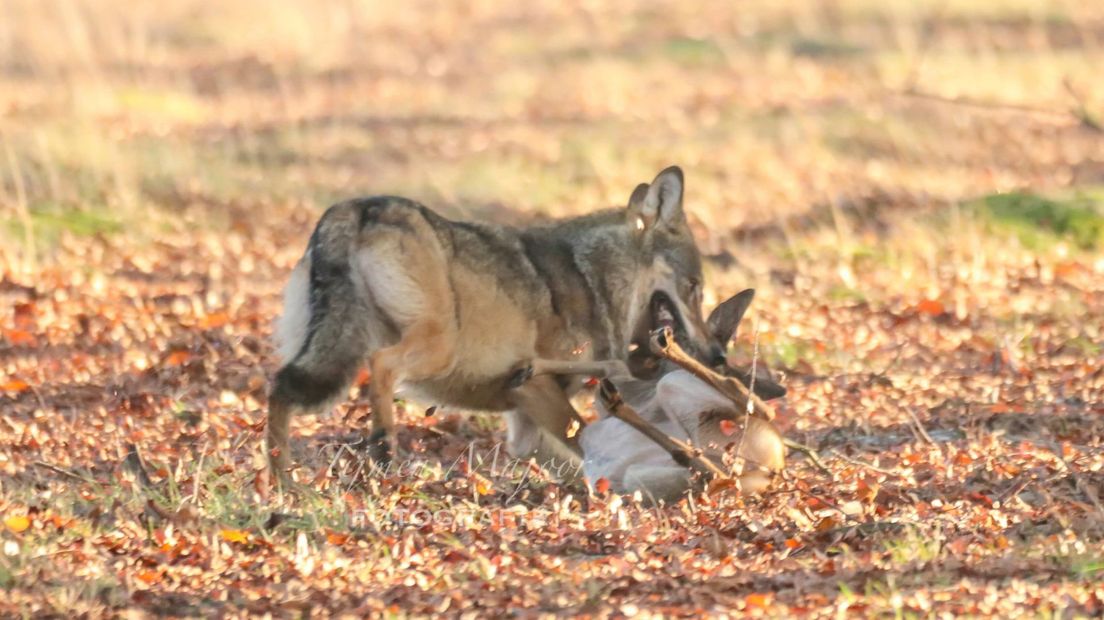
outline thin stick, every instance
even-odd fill
[[[910,408],[906,407],[904,409],[906,413],[910,418],[914,424],[915,428],[919,433],[922,439],[930,445],[936,445],[936,443],[928,433],[914,412]]]
[[[33,461],[33,465],[70,478],[89,483],[102,484],[94,479],[74,472],[56,465],[41,460]]]
[[[771,407],[750,391],[740,382],[733,378],[723,376],[704,366],[680,347],[674,339],[672,330],[667,326],[653,332],[650,341],[652,351],[694,375],[731,400],[741,409],[751,408],[751,413],[768,421],[775,419],[775,413]]]
[[[612,416],[618,418],[646,436],[670,454],[678,465],[690,468],[700,473],[707,479],[720,478],[724,479],[731,478],[726,471],[688,444],[673,438],[643,419],[632,407],[625,403],[615,385],[607,379],[600,382],[599,395],[603,404]]]
[[[783,445],[790,449],[803,454],[810,460],[815,467],[830,478],[834,478],[831,470],[825,466],[816,450],[811,447],[783,437]]]
[[[878,473],[895,476],[899,478],[904,478],[905,476],[898,472],[873,465],[864,461],[852,458],[844,454],[837,449],[833,448],[830,453],[833,457],[838,458],[853,465],[865,468]]]

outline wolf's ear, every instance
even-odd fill
[[[707,324],[711,336],[721,343],[728,343],[733,337],[743,317],[755,296],[755,289],[746,289],[721,303],[711,312],[707,320]]]
[[[682,204],[684,181],[683,173],[679,167],[671,166],[658,174],[651,184],[642,184],[637,186],[630,198],[628,209],[630,224],[640,231],[652,230],[658,222],[669,226],[685,220]]]

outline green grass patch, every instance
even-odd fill
[[[1062,240],[1068,240],[1085,251],[1104,247],[1104,204],[1099,193],[1079,192],[1067,198],[1052,198],[1029,192],[1014,192],[990,195],[980,199],[976,205],[979,214],[993,226],[1015,234],[1024,246],[1034,250],[1047,249]]]
[[[677,37],[665,41],[663,45],[663,54],[668,58],[681,64],[695,66],[706,66],[718,63],[724,60],[724,54],[720,47],[712,40],[687,37]]]
[[[790,44],[791,53],[795,56],[817,58],[846,58],[865,54],[868,50],[864,47],[840,40],[823,38],[803,37],[798,36]]]
[[[39,203],[29,209],[32,232],[36,240],[52,243],[64,232],[79,236],[90,236],[115,233],[121,231],[124,224],[105,207],[95,207],[77,208],[54,203]],[[13,218],[5,222],[4,233],[12,240],[23,240],[25,233],[25,223],[19,219]]]

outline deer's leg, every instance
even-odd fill
[[[521,458],[534,458],[544,467],[563,479],[573,480],[578,477],[582,454],[576,435],[568,436],[572,426],[584,424],[560,385],[550,376],[536,376],[511,394],[516,410],[507,416],[508,428],[507,447],[514,456]]]

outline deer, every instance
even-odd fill
[[[748,288],[718,305],[705,322],[716,345],[705,363],[679,345],[678,325],[662,307],[643,318],[637,336],[631,347],[630,364],[619,360],[585,361],[533,360],[519,371],[514,384],[521,384],[535,375],[589,375],[601,379],[595,404],[600,418],[582,428],[579,441],[583,452],[583,473],[592,491],[603,478],[611,491],[620,494],[640,493],[654,502],[672,501],[689,491],[713,480],[731,482],[741,493],[756,494],[765,491],[785,466],[785,448],[798,446],[785,440],[773,423],[774,411],[766,401],[784,396],[787,390],[775,381],[763,365],[746,370],[729,365],[726,355],[715,353],[731,340],[756,293]]]

